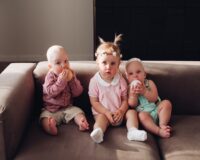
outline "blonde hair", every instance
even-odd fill
[[[120,35],[115,35],[115,37],[114,42],[106,42],[101,38],[99,37],[100,44],[97,49],[95,55],[97,59],[99,56],[108,55],[118,56],[120,58],[122,57],[121,52],[119,46],[119,44],[118,44],[121,40],[122,34],[118,34]]]
[[[143,64],[141,60],[141,59],[134,57],[136,58],[132,58],[127,61],[125,65],[125,71],[127,72],[128,65],[133,62],[139,62],[143,67]]]
[[[49,47],[46,54],[47,58],[47,59],[50,63],[52,55],[57,53],[61,51],[62,50],[66,51],[65,50],[64,47],[63,47],[59,45],[54,45],[50,47]]]

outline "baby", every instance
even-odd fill
[[[136,109],[139,113],[139,119],[142,124],[146,130],[163,138],[167,138],[171,136],[171,128],[168,124],[170,120],[171,116],[172,106],[170,101],[168,100],[163,100],[161,101],[158,95],[158,93],[156,85],[152,80],[146,79],[146,74],[141,60],[137,58],[131,58],[126,64],[126,73],[129,84],[130,84],[129,93],[128,103],[131,107]]]
[[[40,117],[40,122],[44,130],[51,135],[57,135],[58,133],[57,125],[59,125],[62,123],[67,123],[71,120],[74,119],[76,123],[81,131],[87,130],[89,129],[89,125],[83,111],[79,107],[73,106],[73,98],[78,96],[83,92],[83,88],[80,82],[77,78],[74,71],[70,67],[66,50],[61,46],[55,45],[50,47],[47,51],[47,57],[49,70],[45,78],[45,81],[43,85],[43,102],[44,102],[42,111]]]
[[[90,135],[94,142],[99,143],[103,142],[104,133],[109,125],[116,126],[120,126],[125,119],[128,132],[127,133],[127,137],[129,140],[144,141],[147,139],[147,132],[138,129],[138,120],[136,111],[132,109],[128,109],[127,96],[127,84],[125,80],[119,71],[119,67],[121,60],[121,56],[119,47],[117,43],[121,40],[121,34],[115,37],[114,42],[105,42],[100,38],[101,43],[97,49],[96,54],[97,60],[96,60],[99,70],[95,75],[91,78],[89,86],[89,94],[90,100],[92,107],[92,112],[94,116],[95,122],[93,129]]]

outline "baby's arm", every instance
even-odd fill
[[[104,107],[99,101],[97,97],[91,97],[90,95],[90,102],[93,107],[95,110],[97,112],[101,114],[104,114],[108,119],[110,123],[114,123],[114,121],[112,117],[112,112],[111,112]]]
[[[122,99],[122,103],[119,109],[122,113],[124,115],[128,109],[127,96],[123,96]]]
[[[122,103],[120,107],[113,115],[113,119],[115,122],[116,123],[120,122],[123,118],[125,113],[126,113],[126,112],[128,108],[127,96],[123,96],[125,97],[122,97]]]
[[[73,74],[73,78],[69,81],[69,85],[72,95],[72,97],[76,97],[80,95],[83,91],[83,85],[82,87],[81,83],[77,78],[75,72],[71,70]]]
[[[43,85],[43,92],[47,94],[52,97],[56,96],[61,93],[64,89],[66,85],[66,82],[60,77],[59,76],[55,82],[55,78],[53,74],[49,72],[46,76],[45,79],[45,81]]]
[[[135,108],[138,104],[138,95],[133,88],[130,87],[129,89],[128,100],[128,104],[131,108]]]
[[[157,88],[155,84],[152,80],[149,80],[149,83],[150,89],[149,89],[145,87],[144,86],[144,90],[142,94],[144,95],[142,96],[145,96],[148,100],[148,101],[152,102],[156,102],[158,98],[158,93]]]

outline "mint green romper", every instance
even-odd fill
[[[156,123],[158,119],[157,108],[158,108],[156,104],[158,104],[161,100],[158,96],[158,101],[156,103],[150,102],[143,96],[141,94],[138,98],[139,102],[139,104],[136,108],[136,111],[141,112],[141,111],[150,113],[151,116],[154,122]],[[145,85],[148,90],[152,89],[150,88],[148,80],[146,79],[145,81]]]

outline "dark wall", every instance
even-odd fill
[[[97,36],[99,36],[106,40],[113,40],[115,33],[123,33],[123,41],[121,44],[121,48],[123,56],[123,59],[128,59],[135,56],[145,60],[200,60],[200,24],[199,20],[200,14],[200,0],[96,0],[96,44],[99,44]]]

